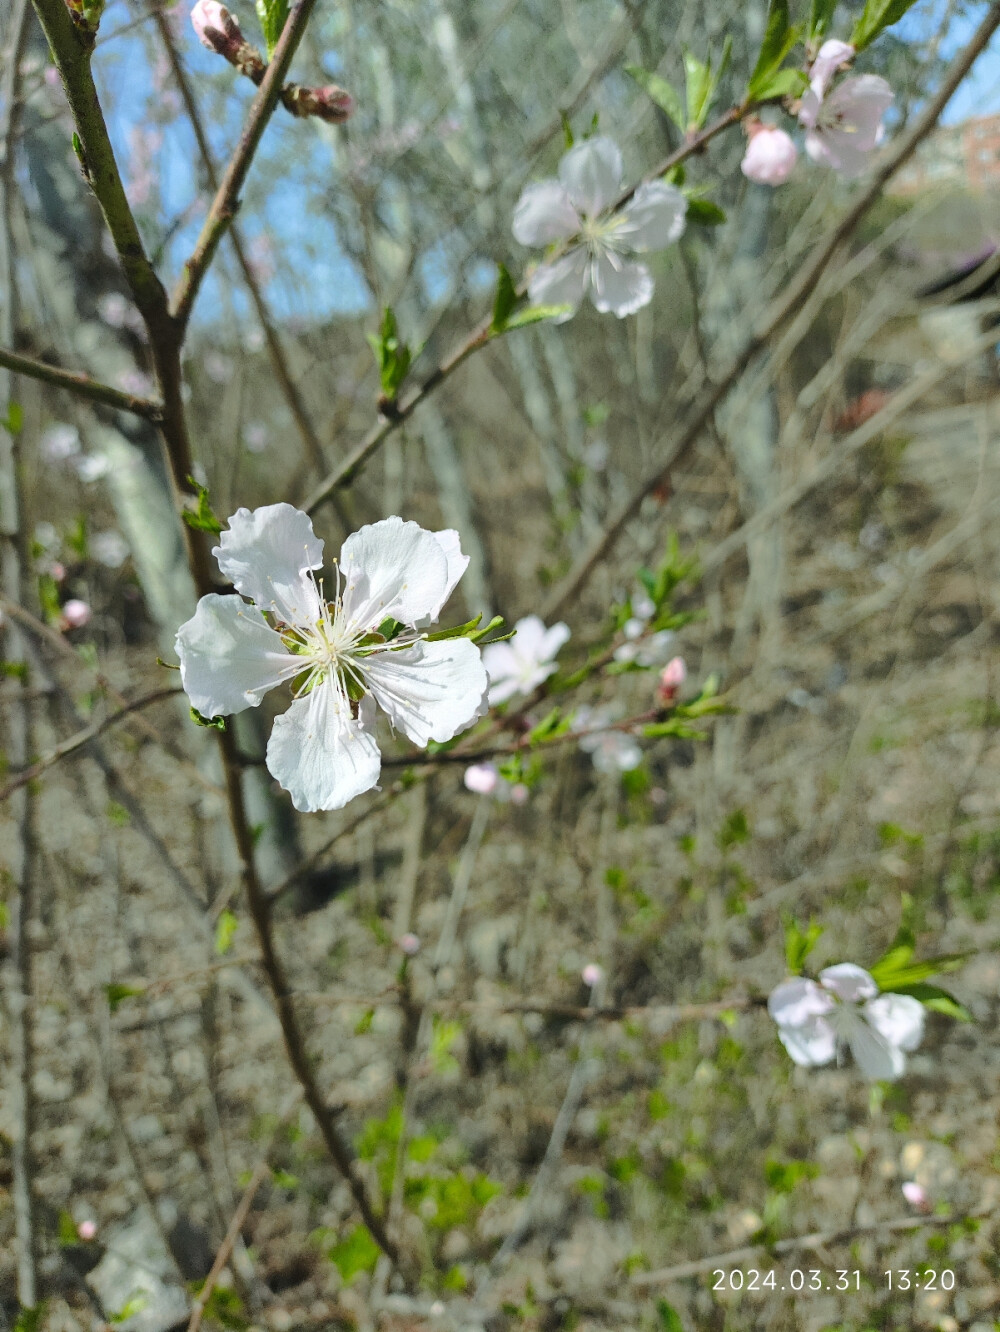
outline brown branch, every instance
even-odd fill
[[[48,769],[67,757],[81,750],[112,727],[139,710],[164,699],[177,697],[183,691],[173,688],[162,688],[131,701],[99,722],[84,728],[55,747],[32,765],[17,772],[0,790],[0,804],[7,800],[13,793],[37,778]]]
[[[724,375],[706,392],[667,457],[662,458],[613,517],[603,533],[544,604],[540,613],[545,620],[559,613],[578,593],[618,540],[628,523],[637,515],[644,499],[665,481],[671,469],[686,457],[715,411],[748,366],[812,293],[816,284],[897,170],[912,156],[920,142],[930,133],[951,97],[1000,24],[1000,3],[993,4],[968,45],[963,49],[948,68],[940,88],[913,125],[875,171],[872,180],[825,239],[802,266],[782,295],[775,300]]]
[[[85,373],[69,371],[0,347],[0,368],[44,382],[89,400],[157,422],[162,414],[162,406],[160,402],[127,393],[93,379]]]
[[[296,0],[288,16],[282,34],[250,110],[249,118],[217,191],[194,249],[172,294],[170,305],[171,314],[182,329],[186,326],[200,287],[217,248],[239,205],[239,196],[263,134],[280,99],[284,79],[317,0]]]
[[[255,1169],[245,1189],[235,1210],[223,1241],[217,1253],[211,1269],[194,1301],[191,1315],[186,1332],[199,1332],[206,1306],[228,1260],[260,1186],[273,1173],[266,1160],[261,1160]]]

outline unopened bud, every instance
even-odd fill
[[[198,38],[205,47],[218,53],[243,74],[256,81],[262,78],[266,68],[265,63],[259,53],[245,39],[241,31],[238,19],[218,0],[198,0],[191,12],[191,21]]]
[[[314,116],[328,123],[343,123],[354,111],[354,102],[350,94],[335,84],[319,88],[290,84],[282,90],[282,104],[296,117]]]
[[[921,1185],[913,1181],[907,1181],[902,1184],[901,1189],[905,1199],[909,1205],[920,1212],[929,1213],[932,1208],[926,1192]]]
[[[96,1237],[97,1229],[96,1223],[92,1220],[86,1220],[79,1223],[77,1227],[77,1234],[80,1240],[86,1242],[90,1242]]]
[[[418,936],[413,933],[404,933],[397,941],[397,946],[406,957],[414,957],[420,950],[421,942]]]
[[[677,695],[687,676],[686,665],[682,657],[674,657],[667,664],[661,673],[657,691],[657,696],[662,703],[669,705],[675,703]]]
[[[582,968],[581,977],[584,984],[590,988],[593,988],[600,984],[604,976],[603,970],[598,963],[589,963]]]
[[[498,771],[494,764],[487,762],[473,765],[465,769],[464,784],[469,791],[483,795],[492,795],[496,790],[500,779]]]
[[[63,629],[76,629],[84,627],[89,621],[92,613],[89,605],[84,601],[77,599],[71,599],[64,604],[61,609],[62,625]]]

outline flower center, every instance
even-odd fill
[[[624,224],[626,220],[622,214],[611,214],[592,217],[584,217],[580,232],[581,240],[593,254],[602,249],[616,248],[614,235]]]

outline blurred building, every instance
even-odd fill
[[[1000,113],[976,117],[955,125],[941,126],[920,144],[913,158],[896,175],[889,188],[891,193],[911,195],[940,184],[956,183],[976,192],[1000,187]]]

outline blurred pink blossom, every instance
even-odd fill
[[[686,665],[684,659],[678,656],[669,661],[661,673],[657,691],[658,698],[662,703],[669,704],[675,702],[677,694],[685,682],[687,677]]]
[[[71,599],[64,604],[61,609],[61,621],[63,629],[78,629],[83,627],[90,621],[92,613],[91,608],[87,603],[79,599]]]
[[[491,795],[495,793],[501,779],[496,764],[485,762],[469,766],[465,771],[463,780],[465,786],[469,791],[483,795]]]
[[[595,963],[589,963],[582,968],[581,977],[584,984],[591,988],[595,987],[601,983],[604,977],[604,972],[600,965]]]
[[[925,1190],[922,1186],[914,1181],[907,1181],[902,1184],[901,1189],[904,1197],[909,1205],[919,1211],[926,1213],[931,1212],[931,1205]]]
[[[748,126],[749,141],[741,166],[742,173],[753,182],[774,187],[785,183],[791,175],[797,161],[798,151],[793,141],[787,132],[777,127],[759,124]]]
[[[404,955],[408,957],[414,957],[419,951],[421,946],[421,942],[418,936],[411,932],[403,934],[397,941],[397,946]]]
[[[77,1227],[77,1234],[80,1239],[85,1242],[90,1242],[96,1237],[97,1229],[96,1223],[91,1220],[86,1220],[79,1223]]]

